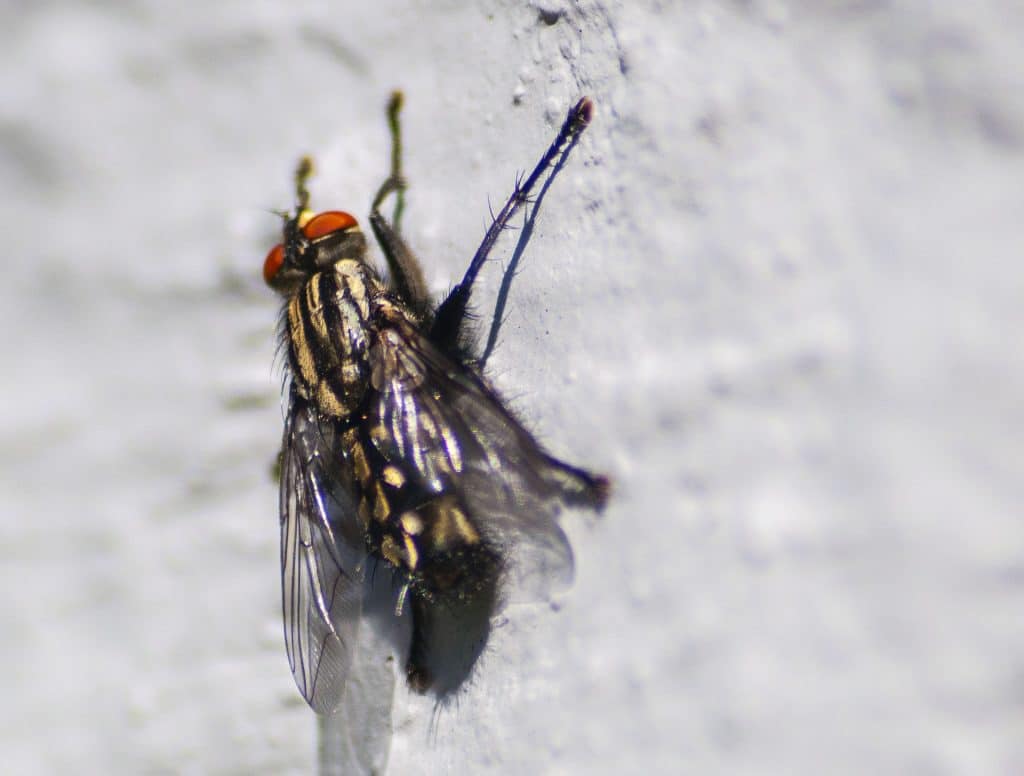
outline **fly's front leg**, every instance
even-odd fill
[[[589,98],[583,97],[571,108],[555,139],[524,182],[517,181],[512,194],[492,221],[461,282],[457,284],[438,308],[431,331],[431,339],[445,347],[456,348],[463,338],[463,326],[467,318],[467,309],[474,281],[498,237],[520,206],[528,202],[530,194],[538,182],[553,164],[557,167],[565,159],[592,118],[593,104]]]
[[[302,216],[309,213],[308,205],[310,197],[307,185],[308,180],[314,173],[314,164],[312,158],[308,155],[302,157],[298,164],[294,175],[295,189],[296,194],[295,215],[297,219],[302,220]]]
[[[401,137],[399,115],[402,105],[402,92],[394,91],[388,104],[387,112],[391,144],[391,168],[389,176],[380,187],[373,201],[370,216],[371,227],[387,261],[394,290],[417,312],[425,315],[429,308],[429,297],[427,287],[419,263],[400,235],[400,221],[404,205],[404,195],[406,184],[401,168]],[[383,202],[391,194],[395,194],[395,207],[390,225],[379,210]]]

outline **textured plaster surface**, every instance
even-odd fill
[[[5,347],[0,466],[4,513],[0,526],[0,740],[6,773],[308,773],[316,766],[315,725],[287,670],[281,637],[275,488],[269,473],[281,430],[273,333],[278,304],[258,278],[299,152],[317,154],[314,203],[364,216],[387,163],[383,106],[390,88],[404,88],[409,192],[405,230],[438,294],[457,279],[514,176],[535,161],[573,100],[588,93],[597,103],[596,119],[548,196],[514,284],[491,375],[554,452],[612,475],[617,495],[601,521],[567,520],[577,554],[577,583],[557,605],[509,608],[469,689],[447,710],[399,689],[394,699],[390,773],[1010,774],[1024,772],[1024,350],[1024,60],[1020,3],[757,0],[622,3],[380,2],[369,4],[310,2],[11,2],[0,8],[0,225],[6,246],[0,311]],[[487,320],[514,238],[505,239],[482,279],[479,310]]]

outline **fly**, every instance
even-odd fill
[[[313,163],[305,157],[296,168],[296,210],[284,215],[283,240],[266,255],[263,278],[285,299],[279,330],[288,376],[280,481],[281,566],[286,649],[296,685],[313,710],[324,715],[341,704],[362,615],[365,577],[379,564],[391,570],[397,583],[394,614],[411,611],[411,636],[405,670],[410,688],[445,694],[463,682],[485,645],[492,616],[512,588],[539,597],[572,576],[572,551],[556,519],[563,505],[601,510],[609,494],[609,480],[553,458],[511,413],[484,375],[470,335],[467,310],[474,281],[500,233],[552,166],[563,161],[592,117],[592,101],[582,98],[571,110],[551,146],[494,218],[462,279],[439,304],[432,303],[418,262],[400,234],[398,224],[404,200],[399,119],[401,93],[394,93],[387,109],[392,142],[391,172],[373,199],[369,221],[389,269],[387,280],[367,260],[367,242],[355,218],[344,211],[310,211],[307,185]],[[397,199],[390,222],[379,209],[391,194]]]

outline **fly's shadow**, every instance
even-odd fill
[[[512,287],[520,261],[533,234],[535,224],[545,197],[554,180],[567,162],[569,155],[580,137],[576,135],[558,158],[549,176],[545,181],[529,208],[510,260],[503,273],[486,342],[480,360],[481,366],[485,366],[497,345],[500,330],[505,320],[505,313]]]

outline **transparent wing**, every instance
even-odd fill
[[[511,593],[536,599],[567,585],[572,581],[573,565],[571,547],[556,519],[564,503],[600,508],[607,497],[607,481],[563,463],[547,454],[506,408],[480,376],[449,358],[411,326],[383,330],[370,352],[372,384],[376,391],[369,407],[370,420],[383,430],[372,442],[389,463],[399,466],[429,493],[455,493],[482,535],[500,552],[514,581]]]
[[[313,709],[320,714],[333,712],[340,704],[352,659],[362,602],[363,553],[361,536],[351,493],[344,488],[344,454],[333,430],[319,424],[312,409],[293,392],[285,425],[280,491],[281,555],[284,633],[288,658],[298,688]]]

